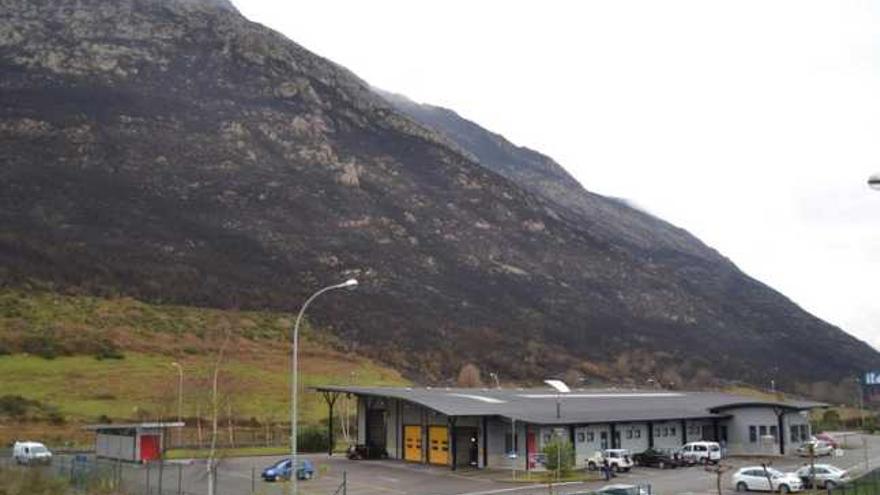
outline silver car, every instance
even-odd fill
[[[831,444],[820,440],[814,440],[803,444],[797,448],[797,453],[799,456],[806,457],[811,456],[810,451],[812,447],[812,455],[818,457],[832,455],[834,448]]]
[[[803,466],[796,472],[803,482],[805,486],[811,486],[814,475],[817,488],[831,488],[852,481],[848,472],[835,466],[827,464],[814,464],[811,474],[811,466],[807,465]]]

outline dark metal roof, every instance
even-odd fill
[[[141,423],[119,423],[97,424],[84,426],[83,429],[88,430],[104,430],[127,429],[144,429],[167,428],[178,428],[186,426],[184,422],[143,422]]]
[[[728,417],[725,411],[740,407],[772,407],[796,411],[826,406],[818,402],[757,400],[751,397],[715,392],[690,392],[655,390],[623,390],[619,389],[601,390],[575,390],[567,394],[559,394],[549,389],[400,388],[370,387],[321,386],[314,389],[320,391],[349,393],[357,395],[400,399],[424,406],[449,416],[499,416],[536,424],[557,424],[653,421]],[[557,395],[561,398],[561,418],[556,417]]]

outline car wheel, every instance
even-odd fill
[[[613,470],[618,473],[622,472],[623,470],[619,464],[615,464],[613,467]]]
[[[597,466],[594,462],[590,461],[587,465],[588,470],[593,471],[597,470]]]
[[[783,495],[788,494],[790,493],[790,489],[788,485],[782,484],[779,488],[779,493]]]
[[[664,461],[659,461],[658,464],[658,468],[662,470],[666,468]]]
[[[834,489],[837,485],[834,481],[828,480],[826,480],[823,487],[826,489]]]
[[[747,484],[744,482],[740,482],[736,484],[736,491],[739,492],[744,492],[748,490]]]
[[[313,475],[313,473],[311,472],[306,472],[305,475],[305,479],[308,480],[312,479]]]

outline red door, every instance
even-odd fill
[[[140,460],[143,462],[156,460],[160,459],[160,437],[157,435],[144,435],[140,437]]]
[[[536,439],[535,432],[531,431],[527,431],[526,459],[527,457],[527,469],[532,469],[536,467],[535,458],[536,450]]]

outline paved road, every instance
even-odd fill
[[[548,493],[547,486],[523,485],[502,481],[509,473],[501,471],[451,471],[445,468],[408,464],[397,461],[349,461],[341,456],[329,458],[325,455],[308,456],[315,464],[319,473],[318,478],[300,483],[302,495],[331,495],[342,481],[343,471],[348,475],[348,495],[412,494],[429,495],[534,495]],[[717,495],[715,475],[697,467],[671,470],[642,468],[620,475],[614,482],[633,484],[650,484],[656,495]],[[266,457],[227,459],[223,461],[218,478],[219,495],[246,495],[251,494],[280,495],[286,493],[287,483],[266,483],[258,479],[261,470],[276,459]],[[194,462],[179,468],[172,467],[166,471],[165,489],[175,493],[178,468],[182,474],[183,488],[187,493],[200,494],[206,493],[206,480],[204,462]],[[843,457],[822,460],[843,468],[859,470],[864,468],[864,450],[846,450]],[[554,489],[555,494],[561,495],[596,489],[607,483],[601,482],[568,484]],[[880,467],[880,436],[869,437],[869,466]],[[804,460],[797,458],[781,458],[772,463],[779,470],[793,470],[804,464]],[[735,467],[760,463],[755,459],[734,459],[727,462]],[[729,472],[723,476],[722,486],[724,493],[731,493]],[[850,444],[861,446],[861,438],[851,438]],[[157,483],[154,469],[151,484],[155,490]]]

